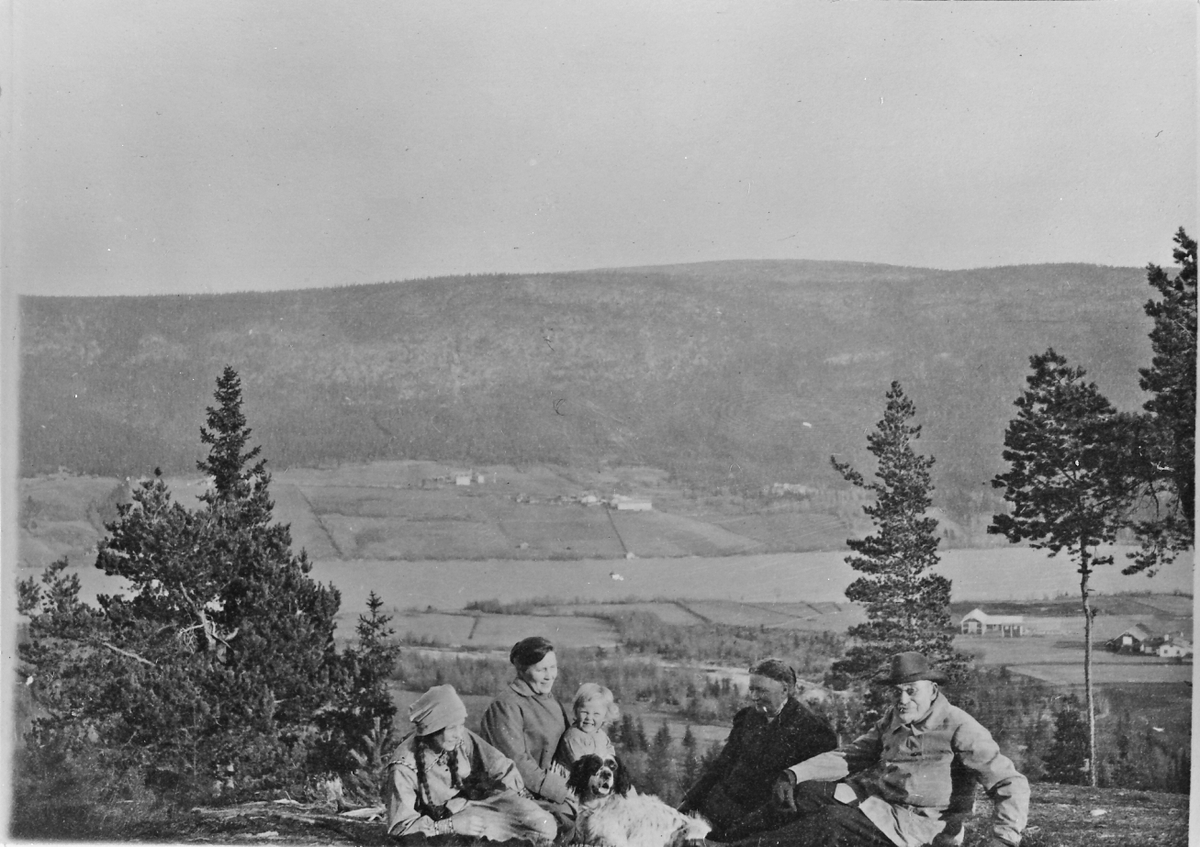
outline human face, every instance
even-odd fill
[[[779,713],[788,698],[789,690],[785,684],[767,676],[752,674],[750,677],[749,696],[754,708],[766,715],[773,716]]]
[[[457,748],[465,736],[466,732],[464,723],[459,723],[444,728],[425,737],[432,748],[439,751],[447,752]]]
[[[605,716],[606,711],[603,701],[596,699],[592,699],[580,704],[575,710],[576,725],[583,731],[589,733],[594,733],[600,730]]]
[[[544,695],[550,693],[557,676],[557,666],[555,653],[552,651],[547,653],[541,661],[534,665],[519,669],[518,676],[527,683],[535,693]]]
[[[918,680],[913,682],[892,686],[891,691],[899,720],[905,724],[910,724],[927,716],[931,709],[932,703],[938,692],[937,684],[928,680]]]

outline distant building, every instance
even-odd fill
[[[1155,654],[1162,658],[1184,658],[1193,656],[1193,650],[1191,642],[1179,635],[1173,635],[1167,634],[1155,650]]]
[[[764,490],[764,493],[775,497],[790,495],[802,497],[810,497],[817,493],[816,489],[802,484],[776,482]]]
[[[1193,650],[1191,641],[1183,636],[1183,633],[1169,633],[1161,636],[1155,635],[1143,641],[1141,645],[1141,653],[1152,655],[1162,658],[1181,658],[1193,656]]]
[[[459,474],[455,476],[455,484],[458,486],[469,486],[471,483],[471,474]]]
[[[620,495],[614,495],[611,502],[613,507],[618,510],[627,511],[648,511],[652,510],[652,503],[649,499],[636,498]]]
[[[1132,626],[1114,638],[1105,643],[1106,648],[1114,652],[1123,653],[1145,653],[1147,644],[1155,638],[1154,633],[1140,623]],[[1153,652],[1153,646],[1149,652]]]
[[[1022,615],[989,615],[979,608],[975,608],[960,620],[960,632],[965,635],[971,635],[1001,637],[1021,637],[1029,634]]]

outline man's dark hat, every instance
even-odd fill
[[[874,682],[890,685],[896,685],[913,682],[919,680],[929,680],[935,682],[943,682],[946,678],[945,674],[940,670],[930,667],[927,657],[922,653],[911,651],[896,654],[891,657],[889,669],[881,672],[874,677]]]

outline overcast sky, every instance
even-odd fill
[[[1121,265],[1170,264],[1171,235],[1196,220],[1196,4],[1188,0],[1112,3],[633,2],[629,3],[405,2],[20,0],[11,4],[3,232],[3,281],[10,291],[45,294],[162,293],[337,285],[459,273],[538,271],[745,258],[840,259],[952,268],[1059,260]]]

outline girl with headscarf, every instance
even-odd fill
[[[513,646],[509,656],[518,677],[488,706],[481,723],[481,736],[513,760],[526,785],[542,807],[551,812],[564,830],[573,825],[577,810],[577,800],[567,787],[566,773],[553,762],[559,742],[570,722],[566,709],[551,693],[558,672],[553,644],[545,638],[535,636],[524,639]]]
[[[513,762],[465,726],[468,711],[450,684],[430,688],[408,709],[413,731],[403,738],[389,764],[385,793],[389,834],[399,836],[418,834],[425,836],[457,834],[500,841],[520,839],[538,843],[551,841],[557,833],[554,818],[531,799]]]

